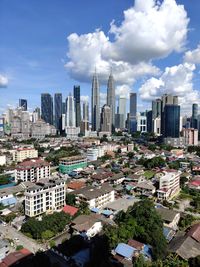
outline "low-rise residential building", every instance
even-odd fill
[[[92,215],[80,215],[73,220],[72,223],[72,227],[75,232],[76,233],[81,235],[86,238],[90,238],[94,236],[100,232],[102,230],[103,226],[102,220],[101,220],[99,215],[95,214],[90,214]]]
[[[159,207],[158,209],[157,207],[157,211],[158,213],[161,217],[164,223],[164,226],[171,228],[174,230],[177,230],[179,221],[180,219],[180,213],[176,211],[166,208]]]
[[[155,186],[151,183],[153,182],[147,181],[142,181],[138,183],[137,182],[136,189],[135,187],[136,192],[141,194],[142,195],[150,196],[154,195],[155,191],[156,193],[156,189]]]
[[[65,203],[65,182],[62,180],[45,180],[42,182],[40,182],[31,188],[27,189],[25,192],[25,215],[31,217],[37,216],[46,212],[50,212],[58,210],[60,210],[64,207]]]
[[[1,193],[0,196],[0,204],[2,204],[4,206],[11,206],[16,204],[17,202],[17,201],[13,194],[9,194]]]
[[[169,171],[170,170],[159,173],[160,177],[159,178],[159,188],[157,191],[157,198],[163,200],[168,200],[172,198],[178,194],[180,190],[180,177],[181,173],[182,172],[173,170]]]
[[[38,156],[38,151],[36,149],[32,148],[19,148],[17,149],[13,151],[12,150],[13,161],[18,162],[20,162],[25,161],[23,160],[30,158],[28,159],[37,158]]]
[[[60,159],[59,164],[59,171],[64,174],[70,173],[69,172],[79,168],[83,168],[87,167],[87,158],[86,156],[78,155],[80,156],[75,156],[63,158]]]
[[[114,190],[109,184],[105,183],[101,186],[97,187],[89,186],[72,192],[76,195],[76,200],[79,205],[80,202],[84,202],[88,203],[89,210],[90,209],[95,208],[99,209],[105,206],[109,203],[115,200],[115,192]]]
[[[15,170],[15,180],[16,182],[20,180],[21,181],[26,182],[24,181],[36,182],[40,180],[41,179],[49,179],[50,177],[50,164],[47,162],[41,159],[34,159],[30,160],[24,161],[17,165],[17,166]]]
[[[4,155],[0,155],[0,166],[2,166],[6,164],[6,156]]]

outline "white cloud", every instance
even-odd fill
[[[184,58],[185,62],[188,62],[196,64],[200,64],[200,44],[199,44],[196,49],[187,51],[185,54]]]
[[[187,32],[187,27],[189,20],[183,6],[176,4],[175,0],[164,0],[161,5],[155,0],[136,0],[135,5],[124,12],[124,19],[119,27],[112,21],[110,28],[109,35],[106,35],[103,31],[98,29],[94,32],[80,35],[73,33],[67,37],[68,43],[68,51],[67,53],[68,61],[65,66],[70,76],[74,79],[83,82],[90,82],[95,66],[100,77],[100,81],[104,83],[107,81],[111,65],[115,79],[118,84],[127,84],[131,85],[139,78],[148,75],[156,75],[159,71],[158,67],[153,66],[151,62],[153,59],[165,57],[174,51],[179,53],[183,48],[185,43]]]
[[[0,88],[4,88],[7,87],[8,83],[8,78],[4,75],[0,74]]]
[[[124,20],[119,27],[112,22],[110,32],[114,34],[115,40],[110,46],[109,53],[111,53],[113,59],[118,60],[122,59],[133,64],[143,61],[148,61],[157,58],[161,58],[165,57],[174,51],[179,53],[184,47],[187,34],[187,28],[189,21],[187,14],[182,5],[178,5],[175,0],[164,0],[161,4],[154,0],[135,0],[135,6],[125,11],[124,12]]]
[[[127,85],[120,85],[122,86],[117,86],[116,89],[115,94],[116,92],[116,96],[126,97],[128,100],[129,96],[130,92],[131,92],[131,88]]]
[[[139,90],[139,93],[142,100],[150,101],[156,98],[161,96],[166,93],[168,94],[179,95],[179,103],[183,112],[190,112],[192,103],[200,102],[200,95],[199,91],[195,90],[193,87],[193,83],[192,81],[195,69],[195,65],[190,63],[185,63],[175,66],[171,67],[167,67],[159,79],[154,77],[148,80],[143,84]]]
[[[81,95],[81,102],[89,102],[89,96],[87,95],[88,96]]]

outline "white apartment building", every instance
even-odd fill
[[[50,177],[50,164],[47,162],[41,159],[34,159],[30,160],[24,161],[18,164],[15,170],[15,180],[16,182],[20,180],[24,182],[28,181],[32,182],[36,182],[40,180],[41,179],[49,179]]]
[[[180,190],[180,177],[181,171],[176,171],[172,170],[170,171],[165,171],[159,174],[159,188],[157,191],[157,195],[158,199],[164,200],[168,200],[172,198],[178,194]]]
[[[89,186],[78,190],[73,191],[73,195],[74,193],[76,196],[76,200],[78,204],[81,202],[87,202],[88,204],[89,209],[95,208],[100,209],[104,207],[109,203],[114,201],[115,199],[115,192],[114,190],[109,184],[105,183],[102,186],[98,187]]]
[[[62,180],[47,180],[36,184],[31,188],[27,189],[25,192],[25,215],[32,217],[37,216],[46,212],[50,212],[58,210],[60,210],[64,207],[65,203],[65,182]]]
[[[147,132],[147,118],[145,113],[140,113],[142,114],[138,114],[137,117],[137,131],[142,132],[140,133]]]
[[[12,150],[13,161],[17,162],[21,162],[26,159],[28,158],[30,159],[39,157],[38,156],[38,151],[33,148],[19,148],[17,149],[13,151]]]
[[[2,166],[6,164],[6,156],[4,155],[0,155],[0,166]]]

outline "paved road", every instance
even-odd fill
[[[14,243],[17,245],[22,245],[26,248],[30,250],[30,251],[34,253],[40,249],[45,249],[44,245],[40,244],[39,244],[35,241],[27,237],[20,232],[19,233],[16,229],[9,225],[3,226],[4,225],[0,225],[0,231],[3,235],[3,237],[14,240],[16,238],[20,239],[19,240],[19,241]]]

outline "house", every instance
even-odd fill
[[[15,263],[15,265],[20,262],[28,258],[28,257],[32,257],[33,255],[28,249],[24,248],[20,250],[15,252],[10,253],[4,258],[0,264],[0,267],[10,267],[14,265]]]
[[[136,240],[132,239],[131,238],[128,242],[128,245],[134,248],[134,258],[136,258],[140,256],[138,255],[143,255],[144,259],[149,260],[153,259],[152,258],[151,247],[148,245],[142,243]]]
[[[135,249],[131,246],[124,243],[119,243],[116,248],[115,247],[114,253],[119,254],[117,255],[121,256],[126,259],[132,261],[132,260],[134,253]]]
[[[116,200],[112,202],[107,204],[106,207],[107,209],[111,210],[116,214],[120,211],[122,211],[122,209],[125,213],[129,207],[134,205],[136,202],[140,201],[140,199],[133,197],[129,197],[131,196],[117,199]]]
[[[189,182],[188,187],[192,189],[199,190],[200,190],[200,180],[191,180],[193,181]]]
[[[8,253],[9,252],[9,248],[10,244],[8,240],[1,239],[0,242],[0,261],[5,258],[5,257]]]
[[[65,205],[62,210],[64,212],[70,215],[70,216],[74,216],[78,211],[78,208],[68,205]]]
[[[73,191],[73,193],[76,197],[76,200],[77,204],[80,204],[80,202],[84,202],[88,203],[88,205],[89,209],[96,208],[101,208],[105,206],[109,203],[115,200],[115,191],[109,184],[105,183],[98,187],[90,186]]]
[[[160,216],[162,219],[164,223],[164,226],[167,227],[171,228],[172,229],[177,230],[178,226],[177,226],[180,219],[180,213],[170,209],[166,208],[159,207],[158,209],[157,207],[157,211]]]
[[[68,191],[71,191],[80,189],[84,187],[85,187],[85,182],[83,181],[73,181],[69,183],[68,182],[67,187]]]
[[[191,237],[198,242],[199,242],[199,246],[200,244],[200,223],[196,223],[198,224],[193,225],[187,233],[186,235]]]
[[[122,173],[118,173],[109,178],[109,183],[115,185],[121,184],[125,179],[125,175]]]
[[[94,236],[100,232],[102,230],[103,226],[103,224],[100,215],[96,214],[91,214],[89,215],[80,215],[73,220],[71,226],[75,233],[82,235],[83,237],[90,238]]]
[[[136,192],[141,194],[142,195],[153,196],[156,191],[155,185],[154,187],[152,183],[153,182],[148,181],[145,181],[137,183],[136,188],[135,187]]]
[[[181,233],[173,239],[172,240],[169,245],[169,251],[173,253],[175,253],[181,258],[186,260],[190,258],[194,258],[200,255],[200,243],[198,242],[190,236],[184,233]]]

